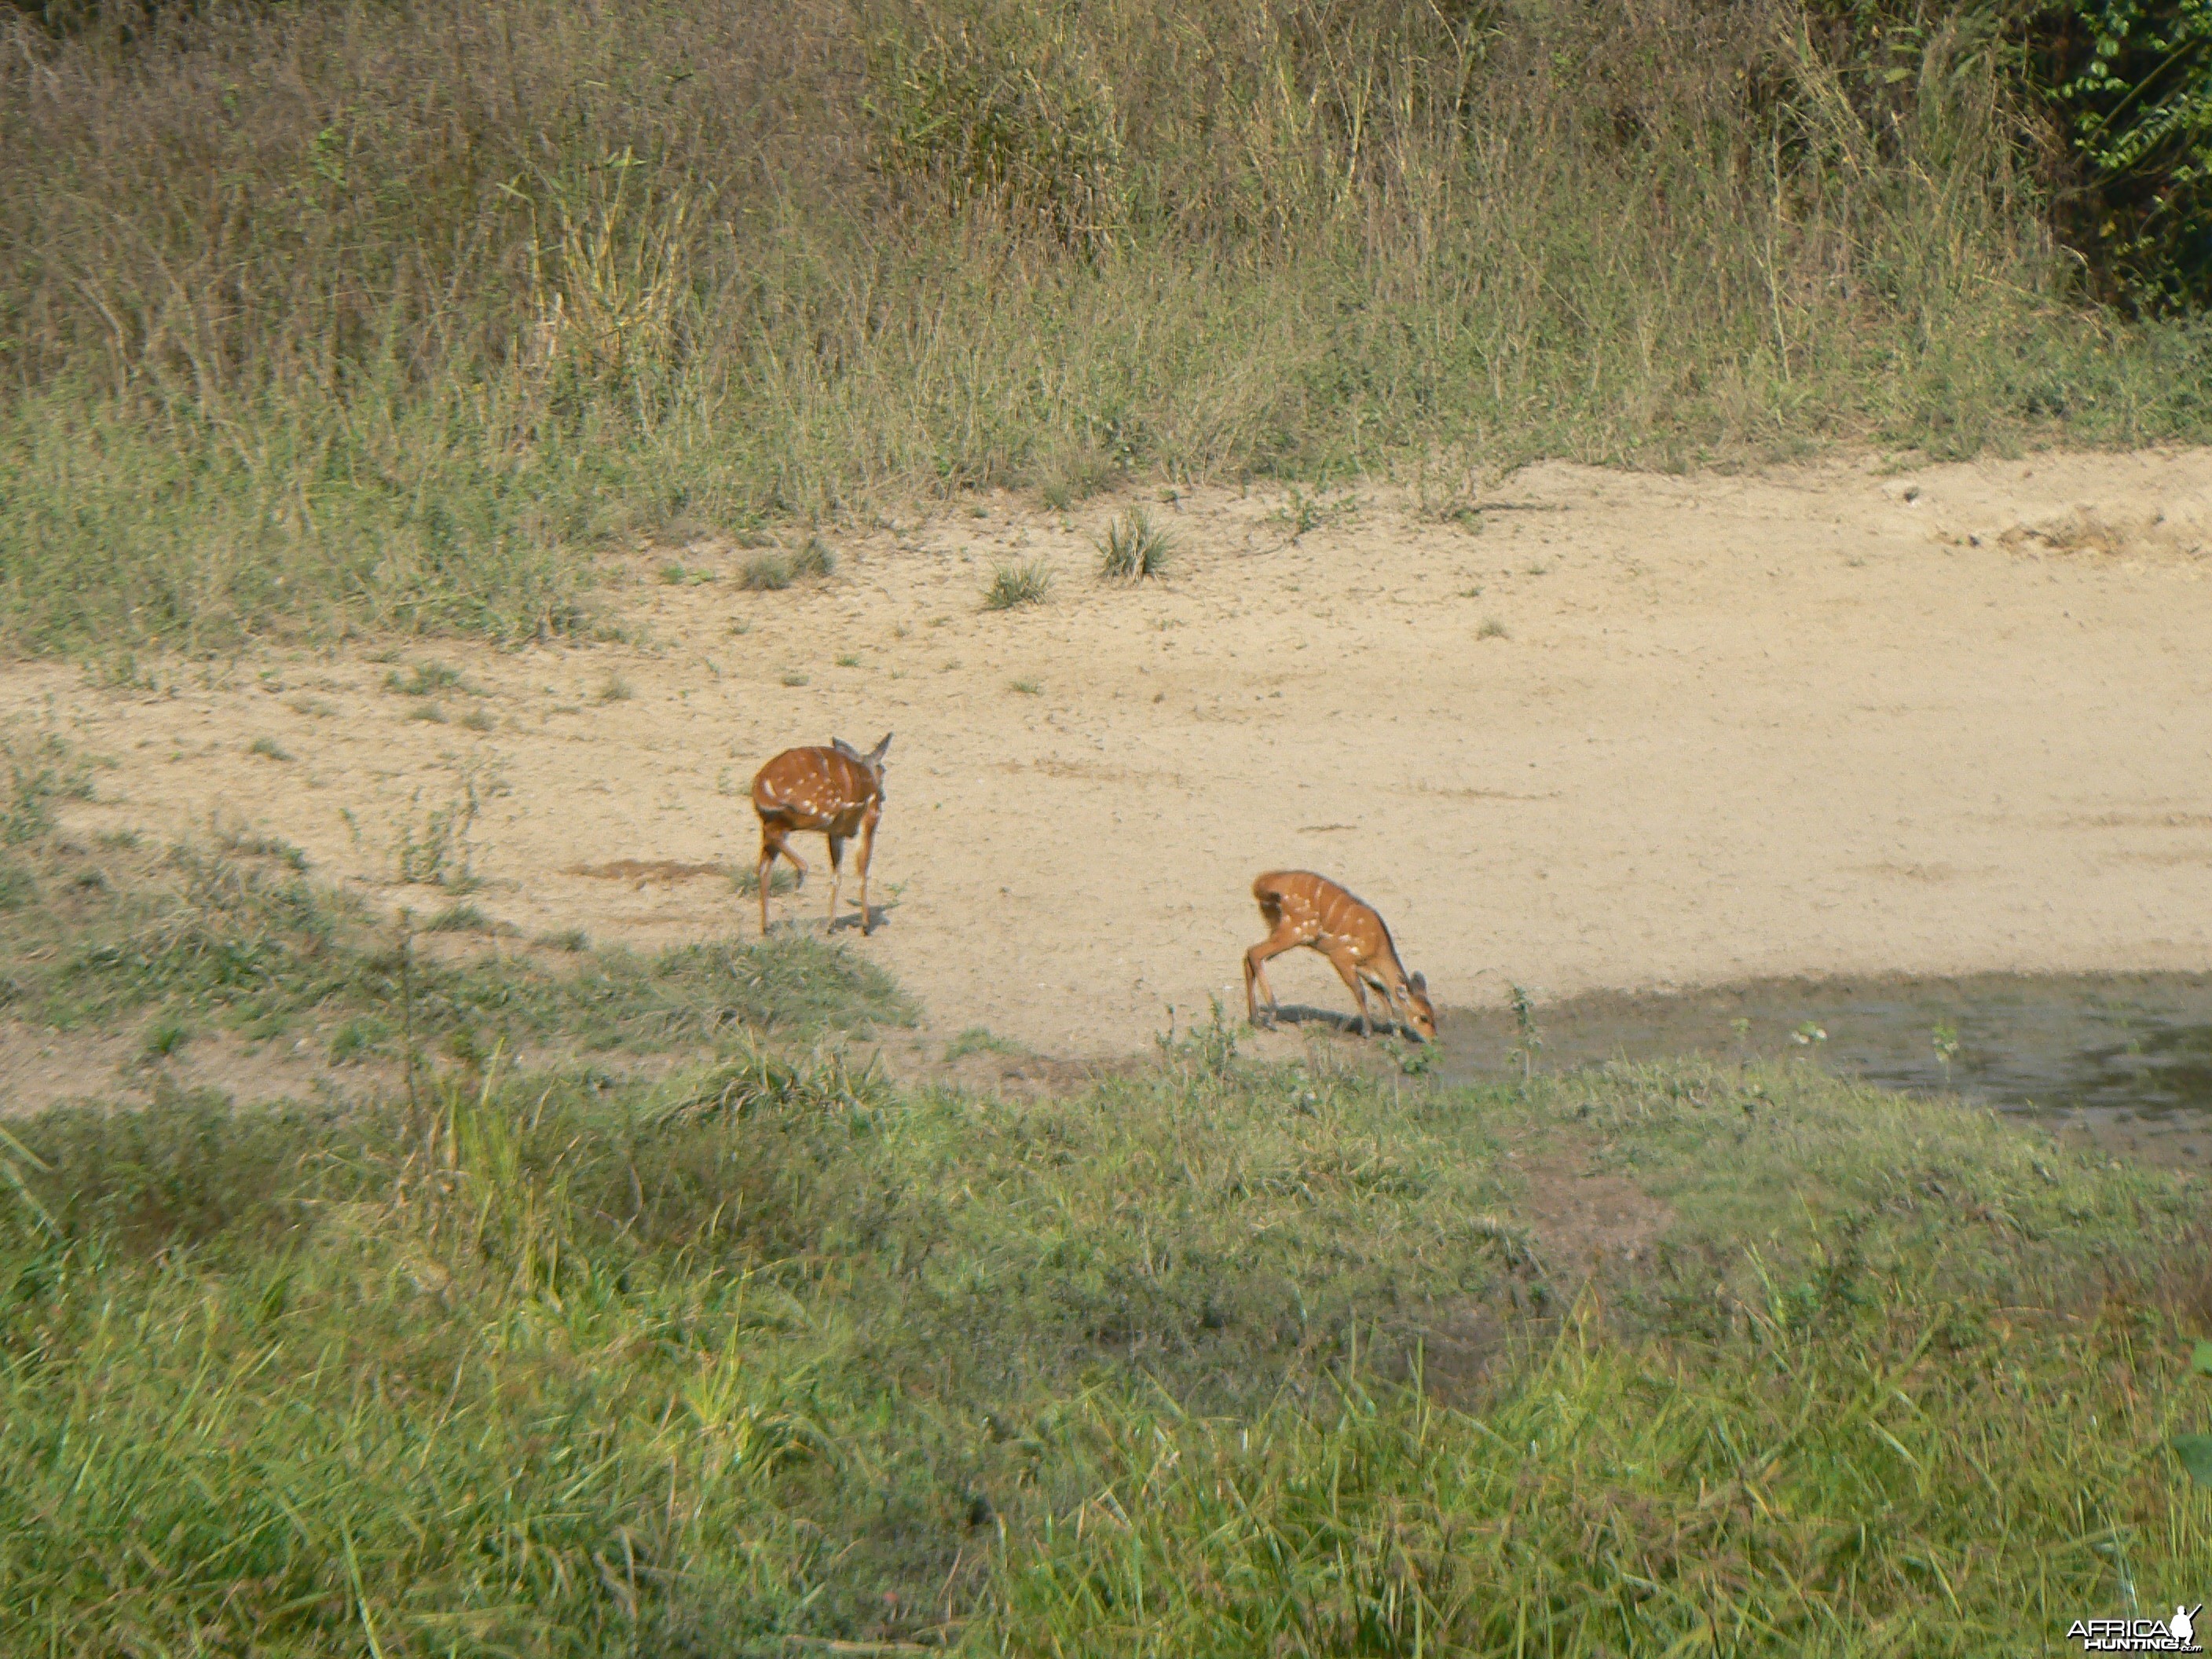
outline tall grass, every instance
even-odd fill
[[[206,1098],[170,1097],[150,1112],[47,1114],[0,1144],[0,1636],[9,1652],[769,1653],[819,1641],[920,1641],[981,1653],[1972,1653],[2046,1648],[2074,1618],[2168,1603],[2212,1570],[2212,1496],[2186,1485],[2164,1442],[2212,1409],[2183,1338],[2209,1317],[2198,1190],[2070,1156],[1948,1105],[1886,1099],[1796,1072],[1636,1071],[1513,1092],[1414,1094],[1319,1066],[1253,1070],[1193,1050],[1161,1071],[1038,1106],[890,1090],[868,1075],[740,1054],[608,1094],[557,1079],[449,1079],[416,1115],[232,1114]],[[1655,1260],[1591,1279],[1525,1247],[1531,1211],[1509,1151],[1630,1163],[1675,1206]]]
[[[1847,437],[1956,453],[2048,434],[2118,442],[2202,431],[2209,345],[2201,328],[2128,329],[2075,307],[2041,217],[2032,128],[1978,24],[1930,16],[1904,71],[1865,96],[1850,37],[1784,3],[1295,5],[1259,12],[1188,0],[1042,14],[995,0],[599,6],[315,2],[87,12],[59,35],[11,12],[1,54],[0,368],[0,624],[19,650],[149,639],[210,649],[257,627],[468,629],[513,638],[577,625],[596,544],[850,509],[920,492],[1157,471],[1180,477],[1502,464],[1537,453],[1674,464]]]

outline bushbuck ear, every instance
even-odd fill
[[[836,751],[847,757],[857,761],[862,758],[857,750],[841,738],[832,737],[832,745]]]
[[[867,758],[870,766],[881,766],[891,741],[892,733],[886,732]]]
[[[1427,988],[1425,978],[1422,973],[1415,972],[1411,975],[1410,983],[1415,993],[1426,995]]]

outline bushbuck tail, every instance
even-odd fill
[[[834,929],[845,843],[857,834],[863,933],[872,931],[872,915],[867,902],[868,877],[875,834],[884,805],[883,766],[892,734],[888,734],[866,756],[836,738],[830,746],[794,747],[775,757],[760,769],[752,783],[751,798],[763,830],[757,870],[763,936],[769,932],[769,880],[775,860],[779,854],[793,865],[800,887],[805,885],[808,867],[787,843],[792,832],[823,832],[834,874],[828,915]]]
[[[1368,988],[1382,992],[1393,1016],[1403,1006],[1406,1025],[1423,1042],[1436,1038],[1437,1021],[1423,975],[1405,972],[1387,925],[1377,911],[1339,884],[1310,871],[1277,871],[1257,877],[1251,890],[1272,934],[1244,954],[1244,972],[1249,1020],[1260,1024],[1255,990],[1267,1000],[1272,1025],[1277,1006],[1262,967],[1267,960],[1300,945],[1315,950],[1329,961],[1355,995],[1362,1035],[1370,1033]]]

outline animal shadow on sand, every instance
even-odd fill
[[[884,924],[899,902],[895,899],[884,903],[872,903],[867,908],[867,929],[872,930]],[[841,931],[862,927],[861,913],[857,907],[854,910],[842,914],[826,927],[825,934],[833,934]]]
[[[1358,1013],[1285,1002],[1275,1011],[1276,1024],[1291,1026],[1314,1025],[1329,1028],[1340,1034],[1357,1035],[1358,1029]],[[1377,1018],[1372,1021],[1374,1036],[1381,1037],[1395,1034],[1411,1038],[1414,1033],[1395,1018]]]

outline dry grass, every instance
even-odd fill
[[[514,638],[585,625],[591,550],[613,539],[686,538],[979,485],[1024,485],[1068,502],[1123,477],[1486,469],[1541,453],[1675,465],[1851,439],[1954,453],[2049,436],[2124,443],[2204,431],[2212,349],[2202,328],[2129,329],[2076,309],[2041,222],[2022,110],[1985,44],[1961,24],[1917,32],[1911,76],[1873,71],[1863,35],[1782,7],[1683,0],[1499,11],[1401,1],[1249,14],[1205,0],[1114,3],[1050,17],[995,1],[819,0],[769,11],[726,0],[692,6],[315,3],[277,10],[220,1],[47,33],[18,12],[1,25],[0,182],[0,626],[15,649],[222,645],[258,627],[480,630]]]

